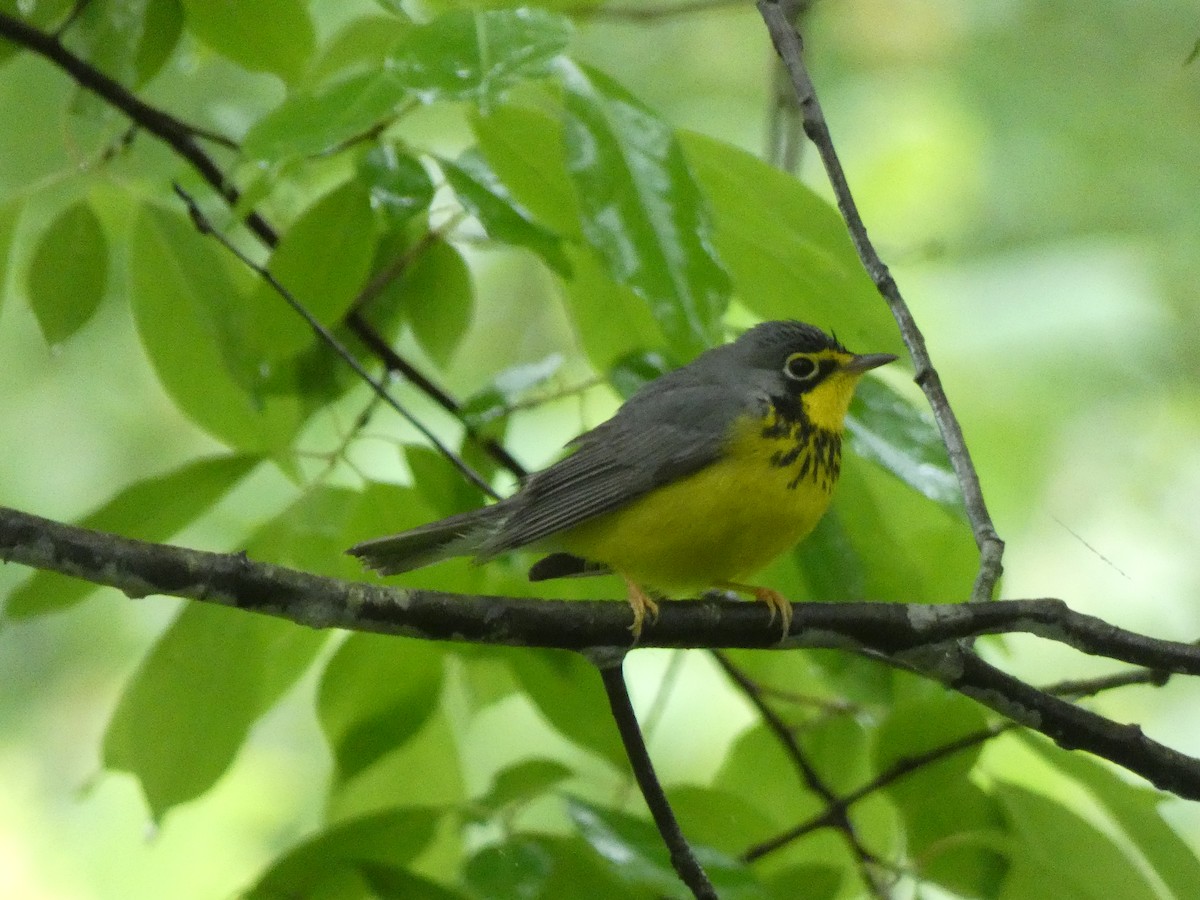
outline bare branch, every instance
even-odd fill
[[[866,650],[931,677],[1071,749],[1083,749],[1118,763],[1162,788],[1187,798],[1200,800],[1200,762],[1146,737],[1136,726],[1118,724],[1030,686],[990,666],[955,640],[975,635],[1014,631],[1033,633],[1126,661],[1143,660],[1154,670],[1200,675],[1200,647],[1137,635],[1071,611],[1059,600],[1030,600],[958,605],[795,603],[791,634],[782,643],[763,606],[728,600],[663,601],[659,619],[644,630],[639,646],[782,649],[813,647]],[[332,627],[429,639],[581,650],[600,647],[628,648],[629,609],[623,602],[523,599],[398,589],[321,577],[248,559],[244,554],[216,554],[145,542],[70,526],[0,507],[0,558],[112,586],[132,597],[166,594],[278,616],[309,627]]]
[[[714,650],[712,656],[725,673],[757,710],[769,730],[773,733],[795,765],[804,784],[826,804],[823,826],[836,829],[842,836],[857,861],[862,878],[872,896],[885,900],[892,895],[886,878],[879,871],[879,858],[863,844],[848,814],[848,804],[829,787],[796,739],[790,728],[766,701],[760,686],[748,676],[722,652]]]
[[[717,900],[717,894],[682,832],[654,770],[635,715],[624,679],[621,662],[622,653],[589,654],[599,669],[612,713],[637,782],[661,836],[669,851],[671,863],[679,877],[698,900]]]

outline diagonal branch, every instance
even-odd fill
[[[826,804],[823,825],[838,830],[856,859],[864,882],[875,897],[885,900],[892,894],[886,881],[877,870],[879,862],[878,857],[865,846],[848,814],[848,804],[827,784],[801,746],[790,728],[767,702],[759,685],[747,675],[722,652],[713,650],[712,655],[716,662],[756,709],[763,721],[783,746],[788,756],[792,759],[803,782]]]
[[[996,532],[984,499],[981,486],[959,423],[950,405],[919,328],[896,283],[868,236],[833,144],[829,129],[803,58],[801,39],[791,21],[791,11],[799,6],[796,0],[757,0],[757,7],[765,23],[775,48],[789,73],[803,113],[805,133],[818,149],[841,212],[861,261],[891,310],[914,363],[917,381],[928,399],[956,474],[980,555],[980,566],[972,593],[972,601],[991,600],[1002,569],[1003,544]]]
[[[212,158],[196,143],[197,136],[215,140],[229,147],[236,146],[233,142],[190,125],[165,112],[142,101],[126,88],[67,49],[56,36],[46,34],[16,18],[0,12],[0,36],[20,45],[45,58],[66,72],[82,87],[94,93],[123,113],[135,123],[167,144],[179,155],[190,163],[203,179],[233,207],[239,202],[240,194],[236,187],[224,174]],[[269,247],[278,242],[277,232],[258,213],[250,211],[245,218],[247,226]]]
[[[914,774],[935,763],[990,740],[1020,726],[1016,721],[1008,720],[971,732],[921,753],[899,759],[888,769],[879,773],[859,787],[839,797],[825,809],[809,819],[747,849],[740,858],[746,862],[753,862],[815,831],[829,827],[854,804]],[[1158,671],[1144,669],[1098,678],[1076,681],[1065,681],[1042,689],[1046,694],[1079,698],[1134,684],[1164,685],[1170,676]]]
[[[599,669],[612,713],[637,782],[661,836],[668,849],[673,868],[698,900],[718,900],[716,892],[682,832],[654,770],[625,683],[621,661],[624,654],[620,650],[589,654]]]

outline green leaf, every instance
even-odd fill
[[[22,201],[14,201],[0,205],[0,309],[2,309],[7,291],[7,278],[13,252],[11,247],[23,206]]]
[[[596,669],[577,654],[554,651],[532,650],[510,659],[512,669],[530,699],[555,729],[581,747],[601,756],[624,772],[628,763],[618,732],[607,712],[608,702]]]
[[[402,274],[389,285],[376,301],[378,305],[393,304],[399,308],[421,346],[439,365],[446,366],[450,362],[471,321],[474,308],[474,287],[467,264],[457,250],[446,241],[438,238],[428,243],[420,254],[415,256]]]
[[[247,134],[242,146],[243,154],[254,159],[277,162],[291,158],[313,156],[328,152],[394,115],[398,106],[408,95],[408,89],[391,71],[371,70],[317,91],[291,94],[284,102],[258,121]]]
[[[64,36],[65,43],[91,64],[119,83],[135,87],[143,85],[159,71],[174,50],[182,34],[183,11],[179,0],[127,0],[116,4],[86,4]],[[88,93],[82,93],[80,97],[100,110],[104,101]]]
[[[184,19],[184,12],[180,0],[145,0],[145,10],[141,25],[141,32],[134,57],[135,85],[142,85],[151,80],[162,68],[176,47],[182,34]]]
[[[895,323],[858,259],[839,213],[795,178],[726,143],[692,133],[679,134],[689,166],[709,202],[715,228],[714,243],[732,277],[736,296],[749,310],[766,319],[800,319],[837,332],[857,352],[899,352],[902,348]]]
[[[234,447],[252,451],[267,451],[287,444],[301,422],[301,410],[295,397],[254,397],[231,373],[235,367],[250,369],[250,363],[237,364],[232,357],[253,358],[252,346],[230,347],[257,335],[247,325],[244,304],[212,245],[181,217],[146,207],[137,218],[131,242],[131,302],[141,342],[164,388],[183,412],[212,435]]]
[[[442,646],[422,641],[361,633],[349,635],[326,665],[317,700],[317,713],[323,731],[334,753],[338,780],[348,779],[367,768],[387,753],[403,745],[418,732],[436,708],[441,696],[444,650]]]
[[[583,841],[542,835],[516,835],[501,843],[485,847],[467,861],[463,872],[466,884],[482,900],[538,900],[575,897],[586,884],[587,900],[630,900],[629,886],[618,879],[609,866],[604,865]]]
[[[45,31],[53,31],[54,28],[75,4],[75,0],[40,0],[40,2],[30,3],[25,0],[0,0],[0,10],[30,25]],[[0,64],[22,48],[17,43],[6,40],[0,40]]]
[[[574,774],[570,768],[557,761],[533,758],[524,760],[497,773],[487,794],[474,803],[492,815],[510,806],[524,804],[563,782]]]
[[[322,885],[348,873],[355,873],[372,864],[392,869],[410,861],[430,843],[444,810],[432,808],[406,808],[371,814],[330,827],[292,849],[272,866],[245,895],[250,900],[277,900],[289,897],[323,897]]]
[[[921,876],[963,896],[992,896],[1003,879],[1008,863],[1000,850],[1009,831],[995,799],[971,782],[969,775],[987,742],[981,742],[923,766],[888,786],[887,795],[904,819],[909,850],[920,862]],[[962,698],[949,697],[941,690],[893,704],[874,736],[876,765],[881,772],[985,729],[986,718],[978,706]]]
[[[611,279],[630,288],[650,306],[675,352],[687,359],[721,340],[720,321],[729,300],[730,282],[714,248],[711,221],[706,203],[671,128],[611,80],[564,62],[558,66],[565,91],[564,119],[567,166],[580,204],[584,235],[603,260]]]
[[[28,287],[30,302],[47,344],[54,346],[67,339],[88,321],[98,308],[107,287],[108,245],[99,219],[86,202],[79,201],[63,211],[43,234],[34,252],[31,264]]]
[[[483,155],[501,182],[517,201],[530,211],[535,218],[565,237],[573,240],[582,236],[580,229],[580,212],[571,180],[566,168],[566,157],[561,122],[541,111],[508,105],[490,110],[486,115],[472,111],[471,125]]]
[[[148,541],[166,541],[196,518],[204,514],[260,461],[259,456],[239,455],[203,459],[191,462],[168,474],[143,480],[126,488],[101,507],[78,522],[81,527]],[[48,572],[39,572],[9,596],[5,613],[14,620],[66,608],[78,602],[94,589],[96,585]]]
[[[138,778],[153,816],[158,821],[170,808],[204,794],[230,766],[253,725],[303,673],[323,644],[327,635],[272,618],[197,602],[186,604],[178,618],[159,639],[125,689],[105,735],[103,754],[105,767],[130,772]]]
[[[464,478],[459,470],[442,454],[430,448],[414,445],[406,445],[403,449],[405,459],[412,474],[414,488],[432,509],[436,510],[439,515],[445,516],[482,506],[487,501],[480,489]]]
[[[534,220],[532,214],[513,197],[478,152],[473,150],[462,154],[455,163],[439,158],[439,164],[463,207],[477,219],[489,236],[498,241],[527,248],[536,254],[552,269],[564,278],[570,278],[571,266],[562,248],[560,237]]]
[[[363,158],[358,167],[360,181],[367,185],[372,206],[383,212],[389,227],[398,228],[418,214],[427,210],[434,196],[434,186],[427,171],[417,158],[400,150],[393,144],[381,144],[372,148]]]
[[[1200,882],[1200,862],[1194,845],[1189,845],[1163,817],[1160,810],[1164,803],[1164,795],[1156,790],[1128,782],[1109,766],[1085,753],[1064,751],[1042,740],[1019,732],[1018,737],[1056,769],[1079,782],[1109,813],[1113,822],[1122,830],[1176,898],[1187,898]]]
[[[561,53],[570,39],[571,29],[567,20],[536,8],[485,11],[455,10],[441,15],[427,25],[415,28],[398,42],[390,57],[388,66],[426,102],[438,100],[472,100],[485,110],[500,101],[508,90],[520,82],[547,74],[549,62]]]
[[[685,896],[683,885],[670,863],[668,853],[657,830],[650,822],[571,798],[567,805],[569,816],[587,843],[616,870],[620,877],[631,885],[642,886],[678,897]],[[705,847],[693,844],[693,851],[708,875],[719,896],[728,900],[757,900],[762,897],[762,888],[747,867],[734,858]]]
[[[860,456],[876,462],[928,498],[964,515],[959,485],[937,427],[930,419],[903,397],[877,378],[866,378],[860,383],[846,423],[850,447]]]
[[[316,43],[314,28],[303,0],[256,0],[248,3],[235,0],[183,0],[189,31],[214,50],[248,70],[276,74],[285,81],[295,80],[303,71],[314,51]]]
[[[600,372],[609,371],[634,354],[647,352],[647,348],[662,348],[667,342],[663,329],[646,303],[630,288],[614,281],[599,258],[581,248],[567,247],[574,277],[564,285],[578,337],[593,368]],[[692,356],[670,353],[676,365],[686,361]]]
[[[1004,900],[1018,900],[1043,895],[1047,884],[1054,884],[1054,896],[1066,900],[1108,900],[1117,896],[1125,900],[1155,900],[1159,895],[1147,882],[1145,875],[1136,868],[1112,840],[1072,811],[1048,797],[1002,781],[994,788],[1016,841],[1010,854],[1010,869],[1000,896]]]
[[[375,226],[366,189],[355,180],[327,194],[310,207],[286,232],[271,257],[268,268],[272,274],[310,314],[327,326],[338,322],[356,297],[366,278],[375,242]],[[251,300],[253,315],[248,327],[256,333],[270,337],[264,348],[268,359],[278,361],[293,356],[315,340],[312,329],[269,284],[260,281]]]

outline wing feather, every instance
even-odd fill
[[[657,487],[698,471],[718,459],[734,419],[748,410],[745,398],[712,384],[667,384],[658,389],[631,399],[615,417],[574,440],[575,452],[532,477],[518,495],[510,499],[512,512],[480,551],[486,557],[534,544],[628,503]]]

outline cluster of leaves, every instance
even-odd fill
[[[48,344],[59,345],[88,324],[109,294],[126,296],[139,341],[164,390],[187,417],[228,450],[121,491],[83,524],[151,540],[165,540],[207,512],[258,467],[274,466],[296,481],[296,500],[243,544],[252,557],[347,577],[362,577],[341,550],[356,540],[405,528],[481,501],[436,453],[410,442],[403,447],[412,485],[334,483],[298,464],[305,434],[347,398],[363,403],[367,392],[279,296],[194,228],[171,194],[170,181],[181,181],[242,244],[254,246],[236,222],[254,208],[280,229],[278,241],[257,248],[271,273],[322,323],[350,340],[346,317],[358,314],[389,341],[404,337],[437,369],[450,364],[472,319],[481,272],[468,244],[519,257],[542,272],[575,331],[590,368],[621,391],[725,338],[725,322],[795,316],[836,328],[847,345],[875,351],[899,349],[890,318],[858,264],[837,212],[791,177],[714,138],[677,131],[607,75],[571,55],[571,21],[544,8],[451,10],[415,23],[396,2],[359,10],[322,37],[300,0],[89,3],[63,33],[67,47],[132,90],[152,82],[161,96],[182,95],[186,61],[223,59],[221,71],[268,73],[285,89],[273,104],[239,104],[239,147],[211,149],[246,190],[235,210],[223,210],[199,177],[140,134],[119,142],[127,124],[85,92],[64,95],[70,130],[95,156],[45,185],[47,161],[29,151],[0,208],[0,239],[34,233],[22,286]],[[554,897],[676,895],[682,890],[641,807],[614,799],[613,786],[627,765],[594,670],[574,655],[455,647],[353,634],[323,662],[316,711],[335,760],[325,828],[277,860],[250,891],[252,896]],[[981,744],[864,796],[849,817],[875,855],[961,896],[1042,896],[1066,882],[1078,896],[1186,896],[1200,865],[1156,815],[1154,793],[1125,785],[1102,767],[1028,742],[1028,751],[1066,773],[1093,819],[980,763]],[[136,774],[155,819],[206,792],[228,768],[255,724],[316,661],[330,636],[222,609],[189,605],[165,632],[127,686],[104,741],[105,765]],[[954,600],[965,597],[973,568],[972,544],[937,434],[902,392],[871,380],[852,411],[851,446],[861,458],[848,465],[836,508],[811,539],[769,574],[792,597]],[[679,786],[669,796],[723,897],[840,897],[857,891],[860,862],[835,831],[816,829],[750,865],[740,855],[823,810],[770,730],[760,724],[741,734],[709,784]],[[820,703],[777,703],[831,789],[845,794],[908,759],[986,728],[984,713],[936,687],[852,658],[740,654],[734,660],[764,686]],[[532,745],[483,784],[470,767],[487,754],[465,743],[481,716],[520,707],[576,750],[548,756]],[[464,405],[468,422],[503,440],[509,407],[545,381],[553,367],[516,369]],[[62,609],[84,598],[82,586],[40,573],[7,599],[7,615],[20,618]],[[422,573],[416,583],[458,590],[524,591],[515,569]],[[458,152],[406,138],[411,117],[430,108],[462,119]],[[65,2],[36,4],[27,21],[49,30],[72,12]],[[462,451],[489,476],[497,466],[469,442]],[[167,111],[204,117],[216,95]],[[31,66],[14,44],[0,44],[8,66]]]

